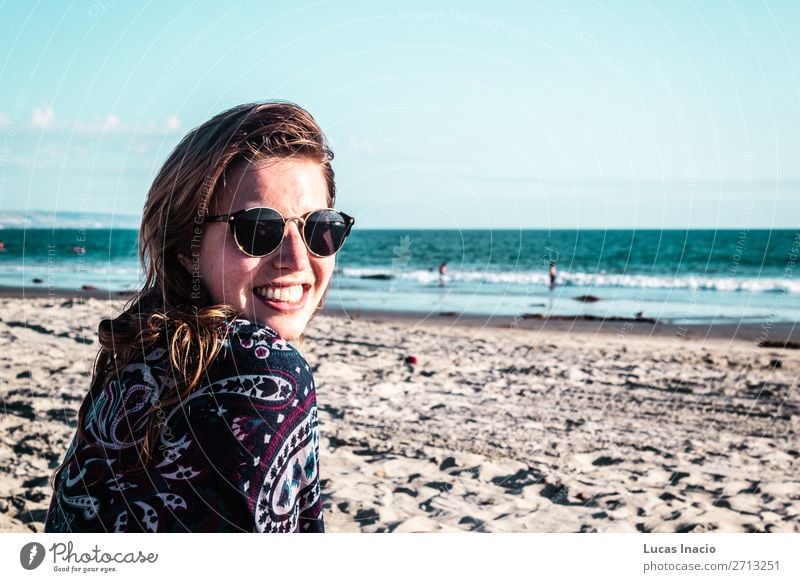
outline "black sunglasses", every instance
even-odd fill
[[[242,252],[253,257],[262,257],[270,254],[278,249],[284,238],[286,226],[289,221],[297,221],[305,244],[310,253],[318,257],[330,257],[341,249],[355,221],[353,217],[334,209],[328,208],[311,211],[302,216],[285,218],[275,209],[264,207],[257,207],[238,211],[232,214],[209,216],[203,222],[228,222],[237,245]]]

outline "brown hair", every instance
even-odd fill
[[[225,185],[225,177],[236,164],[278,158],[296,157],[320,163],[328,188],[328,205],[333,207],[335,199],[335,181],[331,162],[333,155],[321,129],[312,116],[296,104],[280,101],[239,105],[219,114],[187,134],[175,148],[158,173],[148,193],[139,234],[139,253],[145,276],[143,285],[118,317],[101,321],[99,328],[99,351],[95,361],[92,384],[78,412],[75,453],[86,440],[84,429],[86,416],[107,383],[117,377],[126,366],[157,345],[167,349],[170,371],[175,382],[165,383],[164,390],[145,418],[148,426],[139,454],[139,463],[127,470],[143,470],[149,465],[160,427],[155,412],[161,407],[183,400],[201,384],[204,372],[219,352],[221,331],[238,313],[230,306],[213,304],[199,277],[185,268],[180,258],[199,246],[205,217]],[[72,456],[68,455],[53,474],[51,484],[55,484]],[[130,427],[130,439],[134,433],[139,427]],[[166,384],[175,385],[169,391]]]

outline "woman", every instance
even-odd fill
[[[273,102],[239,106],[220,114],[188,134],[173,151],[149,190],[140,231],[140,254],[146,276],[143,287],[120,316],[100,323],[98,353],[91,388],[80,408],[76,434],[61,466],[54,472],[54,493],[44,528],[46,532],[127,531],[322,531],[315,385],[309,366],[289,341],[299,339],[312,316],[321,308],[334,268],[335,258],[355,220],[334,209],[335,189],[332,156],[322,132],[310,114],[292,103]]]

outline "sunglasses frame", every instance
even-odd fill
[[[355,222],[354,218],[339,210],[334,208],[323,208],[312,210],[301,216],[291,217],[285,217],[276,209],[269,207],[250,207],[230,214],[206,216],[203,223],[222,222],[227,222],[234,240],[237,246],[241,252],[250,257],[257,258],[261,258],[269,256],[274,253],[279,249],[285,238],[286,229],[290,221],[296,221],[300,227],[298,228],[307,251],[317,258],[325,258],[335,256],[341,249],[346,241]],[[240,215],[252,210],[269,210],[275,212],[284,222],[280,240],[274,250],[264,255],[254,255],[246,251],[242,246],[238,240],[235,227],[235,221]],[[319,255],[311,249],[306,238],[305,229],[306,222],[309,216],[314,213],[327,210],[336,212],[344,218],[346,228],[342,244],[335,252],[330,255]]]

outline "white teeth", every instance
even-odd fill
[[[256,294],[269,300],[281,302],[295,303],[299,302],[303,294],[303,285],[294,285],[296,286],[284,287],[260,287],[255,289]]]

